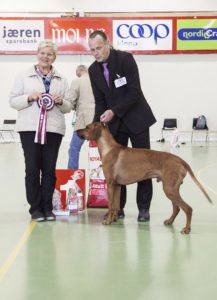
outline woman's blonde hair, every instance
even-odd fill
[[[46,39],[41,41],[40,42],[38,46],[37,52],[39,52],[42,48],[46,47],[50,47],[52,50],[55,57],[56,57],[57,53],[57,45],[53,42],[52,41],[47,39],[46,41]]]

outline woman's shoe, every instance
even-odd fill
[[[52,212],[45,212],[45,217],[46,221],[55,221],[56,219],[56,217],[54,213]]]

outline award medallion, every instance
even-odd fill
[[[47,115],[47,111],[51,110],[54,106],[54,101],[51,95],[47,93],[43,93],[41,98],[37,101],[39,107],[40,107],[38,124],[36,133],[35,138],[35,143],[44,144],[46,143],[46,133]]]
[[[54,102],[51,95],[47,93],[43,93],[42,96],[42,98],[38,100],[38,103],[39,107],[44,106],[46,106],[46,110],[51,110],[53,108],[54,104]]]

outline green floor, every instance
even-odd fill
[[[38,224],[30,222],[25,196],[23,173],[24,169],[21,147],[19,143],[13,144],[0,144],[0,165],[1,169],[0,178],[1,205],[0,214],[0,234],[1,238],[0,255],[0,300],[48,300],[52,299],[65,300],[71,299],[76,300],[95,299],[114,300],[118,299],[129,300],[217,300],[217,294],[217,189],[216,185],[217,169],[217,145],[213,143],[203,147],[187,144],[174,151],[188,161],[207,189],[215,204],[211,206],[189,176],[187,176],[181,190],[182,196],[193,208],[192,231],[190,235],[181,235],[180,231],[185,222],[185,215],[181,212],[172,227],[163,226],[163,221],[171,214],[171,205],[162,192],[161,184],[154,181],[154,192],[151,210],[151,219],[149,223],[137,224],[137,210],[135,200],[135,185],[128,187],[128,199],[125,211],[127,216],[124,221],[119,221],[109,227],[101,224],[105,210],[99,209],[89,209],[84,212],[68,217],[59,217],[57,221]],[[58,168],[64,168],[66,164],[68,144],[63,143],[58,162]],[[168,145],[164,144],[154,143],[151,148],[169,150]],[[86,166],[87,162],[86,158],[87,154],[84,146],[82,163]]]

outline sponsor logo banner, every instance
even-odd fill
[[[166,20],[158,19],[132,19],[128,20],[125,19],[121,20],[113,20],[113,46],[119,49],[129,51],[145,51],[168,50],[172,50],[172,19],[164,19]]]
[[[111,19],[103,18],[81,18],[77,19],[67,18],[63,19],[59,18],[57,19],[52,19],[47,22],[47,28],[48,38],[52,39],[53,41],[57,43],[58,47],[58,52],[68,54],[66,53],[72,54],[70,53],[78,54],[82,53],[87,55],[89,51],[88,40],[89,36],[93,31],[98,29],[103,31],[107,34],[110,39],[111,37]]]
[[[188,19],[186,20],[177,20],[177,50],[217,50],[217,19]]]
[[[31,20],[4,20],[0,19],[0,52],[2,51],[9,52],[13,52],[11,53],[22,51],[20,52],[29,51],[36,51],[39,41],[44,40],[44,20],[34,20],[34,22]]]
[[[57,45],[59,54],[90,54],[88,43],[88,39],[91,32],[97,29],[104,30],[108,36],[112,45],[118,49],[128,51],[136,54],[152,54],[203,53],[217,53],[217,19],[213,16],[198,16],[197,18],[193,17],[157,17],[145,18],[141,17],[123,18],[90,17],[74,18],[67,17],[55,18],[36,18],[32,17],[24,18],[19,17],[11,18],[0,18],[0,54],[31,54],[36,53],[38,43],[45,38],[53,40]]]

